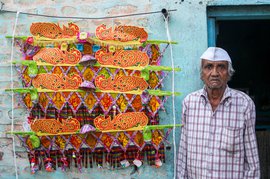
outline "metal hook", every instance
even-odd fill
[[[168,9],[163,8],[161,11],[162,15],[163,13],[164,18],[168,20],[169,18],[169,14],[167,10]]]
[[[1,6],[0,11],[4,10],[3,9],[3,5],[4,7],[5,3],[1,1]]]

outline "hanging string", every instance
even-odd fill
[[[85,17],[69,16],[58,16],[42,14],[37,14],[24,12],[20,12],[20,14],[35,16],[46,17],[53,18],[57,18],[66,19],[64,18],[71,19],[90,19],[94,20],[95,19],[103,19],[120,18],[124,17],[139,16],[153,14],[161,13],[161,11],[153,11],[151,12],[146,12],[140,13],[128,14],[112,16],[95,17]],[[1,9],[0,12],[1,13],[17,13],[17,11],[5,10]],[[166,10],[169,12],[177,11],[177,9],[172,9],[174,10]]]
[[[175,105],[175,94],[174,96],[175,88],[175,73],[173,69],[172,73],[172,106],[173,122],[174,126],[176,125]],[[162,9],[163,17],[164,17],[165,25],[168,41],[171,41],[171,37],[169,29],[168,21],[169,17],[168,13],[166,9]],[[176,151],[175,131],[175,126],[174,128],[173,126],[173,137],[174,155],[174,179],[176,178],[176,166],[177,162]],[[173,53],[172,44],[169,44],[170,49],[171,65],[174,70],[175,67],[174,64]]]
[[[10,72],[11,78],[10,76],[11,82],[11,89],[15,88],[14,87],[13,78],[13,73],[12,62],[14,54],[14,46],[15,38],[14,40],[17,25],[18,21],[18,19],[20,12],[18,11],[17,10],[15,22],[12,35],[12,42],[11,53],[10,64],[11,62],[10,68]],[[12,106],[11,113],[11,132],[15,131],[14,130],[14,93],[15,92],[11,91],[11,108]],[[14,135],[12,135],[13,147],[14,164],[15,170],[16,179],[18,179],[17,161],[16,158],[15,139]]]

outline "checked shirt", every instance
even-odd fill
[[[255,132],[255,106],[250,97],[242,92],[227,87],[225,91],[222,100],[214,112],[207,97],[206,89],[204,88],[190,94],[183,100],[182,111],[182,123],[185,125],[182,127],[177,167],[177,174],[178,178],[198,179],[210,179],[214,178],[219,179],[225,179],[260,178],[259,161],[256,137]]]

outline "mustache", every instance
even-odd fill
[[[209,78],[210,82],[212,80],[220,80],[220,78]]]

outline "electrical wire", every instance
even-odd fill
[[[11,55],[10,64],[11,62],[10,72],[11,78],[10,76],[11,82],[11,89],[15,88],[14,87],[13,78],[13,73],[12,62],[14,54],[14,48],[15,38],[14,40],[17,25],[20,12],[21,11],[17,11],[16,16],[15,22],[12,35],[12,42]],[[11,95],[11,105],[12,109],[11,110],[11,132],[15,131],[14,130],[14,93],[12,90]],[[13,147],[14,164],[15,170],[16,179],[18,179],[18,174],[17,165],[16,154],[15,143],[15,139],[14,135],[12,135]]]
[[[161,11],[153,11],[151,12],[147,12],[139,13],[129,14],[121,15],[111,16],[95,17],[84,17],[68,16],[58,16],[42,14],[37,14],[24,12],[20,12],[20,14],[35,16],[46,17],[53,18],[57,18],[66,19],[64,18],[73,19],[88,19],[92,20],[99,19],[109,19],[126,17],[137,16],[153,14],[161,13]],[[1,8],[0,13],[17,13],[17,11],[5,10],[2,9]],[[173,9],[171,10],[167,10],[168,12],[177,11],[177,9]]]
[[[176,122],[175,105],[175,94],[174,96],[175,88],[175,73],[173,69],[172,73],[172,106],[173,124],[174,124],[173,131],[173,137],[174,155],[174,179],[176,178],[176,152],[175,129]],[[171,41],[171,37],[169,29],[168,21],[169,17],[167,13],[163,13],[163,15],[165,23],[165,27],[168,41]],[[175,69],[174,62],[173,53],[172,44],[169,44],[170,49],[171,65],[174,70],[174,67]]]

